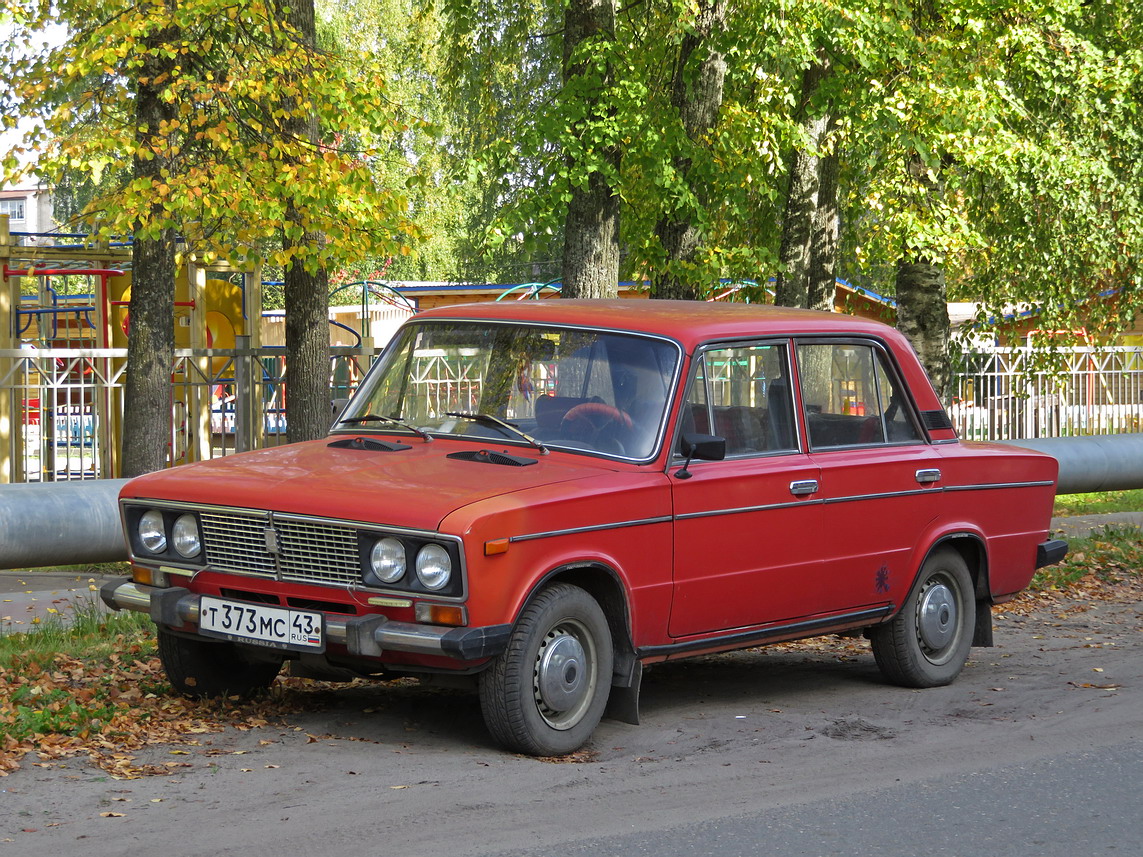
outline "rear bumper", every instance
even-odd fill
[[[506,648],[512,625],[500,625],[470,628],[454,628],[393,621],[381,615],[369,615],[345,619],[327,616],[325,631],[327,642],[346,646],[351,654],[379,659],[383,652],[392,651],[449,657],[461,661],[472,661],[499,655]],[[101,599],[112,609],[145,612],[158,624],[174,627],[199,624],[200,596],[182,587],[159,588],[143,585],[127,579],[107,582],[100,590]]]
[[[1066,541],[1054,539],[1040,543],[1037,547],[1036,568],[1039,569],[1059,562],[1064,559],[1068,550],[1068,545]]]

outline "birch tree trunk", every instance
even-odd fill
[[[727,64],[724,55],[709,43],[712,36],[726,27],[726,0],[706,0],[700,3],[694,30],[687,33],[681,44],[673,81],[672,102],[680,116],[686,137],[692,144],[704,145],[703,139],[716,127],[722,104]],[[663,217],[656,223],[656,234],[666,253],[668,268],[652,278],[650,296],[654,298],[695,300],[699,298],[699,284],[680,275],[679,270],[695,259],[704,237],[700,228],[693,220],[679,220]],[[691,157],[678,157],[675,163],[676,172],[689,184],[692,161]],[[705,203],[706,197],[701,188],[695,188],[696,196]],[[704,51],[706,55],[693,67],[693,58]]]
[[[948,346],[951,326],[948,313],[946,285],[941,268],[929,261],[903,259],[898,264],[896,274],[897,328],[908,337],[930,377],[939,397],[947,404],[951,381],[951,368]]]
[[[832,73],[828,61],[823,60],[809,66],[803,73],[801,100],[803,119],[804,144],[795,147],[790,157],[789,183],[782,225],[782,234],[779,251],[779,270],[776,278],[775,301],[776,305],[806,308],[809,304],[809,286],[814,228],[818,214],[820,178],[820,150],[833,121],[829,115],[811,116],[811,103],[825,79]]]
[[[605,298],[618,296],[620,199],[612,183],[618,179],[621,156],[617,145],[590,141],[592,115],[609,114],[601,98],[611,81],[611,68],[609,63],[594,91],[595,99],[573,130],[581,142],[580,151],[599,158],[600,164],[590,169],[584,181],[575,178],[584,171],[584,165],[576,160],[577,155],[568,155],[568,170],[573,178],[564,228],[564,247],[562,261],[562,296],[569,298]],[[576,53],[588,40],[615,41],[616,0],[568,0],[564,15],[563,76],[565,87],[592,72]]]
[[[153,237],[140,221],[132,247],[132,285],[128,311],[129,317],[127,370],[124,386],[124,418],[120,475],[130,477],[164,468],[168,462],[168,452],[172,439],[172,396],[171,375],[174,353],[175,230],[164,227]],[[160,184],[170,180],[173,159],[161,126],[177,117],[176,106],[160,98],[162,87],[151,82],[168,78],[177,67],[177,61],[158,49],[177,40],[180,32],[171,24],[146,35],[144,42],[148,48],[136,85],[134,108],[138,151],[133,160],[133,175]],[[167,217],[157,196],[149,214],[151,222],[162,223]],[[173,0],[156,6],[156,15],[173,14],[177,7]]]
[[[328,276],[324,268],[307,269],[303,261],[308,249],[320,244],[325,238],[312,224],[308,223],[292,200],[287,200],[283,248],[295,261],[284,269],[285,338],[286,352],[286,413],[288,437],[291,442],[323,438],[328,434],[331,421]],[[313,0],[284,0],[283,10],[286,21],[297,31],[306,50],[316,49],[316,32]],[[284,121],[286,135],[306,141],[316,150],[319,140],[319,129],[316,115],[306,115],[294,109]]]
[[[840,228],[838,194],[839,156],[834,141],[830,139],[834,124],[831,120],[827,126],[825,144],[829,149],[819,158],[817,203],[812,222],[809,269],[807,275],[807,308],[822,311],[834,311],[837,274],[837,258]]]
[[[897,264],[895,283],[897,310],[897,328],[909,338],[930,378],[939,397],[947,404],[951,386],[951,363],[949,353],[949,343],[951,327],[948,311],[946,284],[941,267],[922,252],[906,252]],[[919,156],[914,153],[907,162],[907,174],[924,192],[933,203],[937,202],[945,191],[940,176],[927,169]]]

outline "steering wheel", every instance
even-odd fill
[[[617,451],[622,455],[625,451],[618,435],[630,431],[634,425],[630,415],[615,407],[601,402],[585,402],[571,408],[563,416],[560,429],[561,435],[570,439],[582,441],[601,451]]]

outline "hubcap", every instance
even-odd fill
[[[534,692],[538,711],[551,727],[562,730],[574,727],[580,720],[591,701],[595,686],[593,663],[594,652],[587,649],[583,640],[591,640],[578,625],[565,621],[547,634],[537,656],[533,679]]]
[[[955,639],[959,626],[958,609],[954,591],[945,583],[934,583],[925,590],[920,601],[918,613],[918,632],[921,641],[927,649],[933,652],[939,652],[944,649]]]

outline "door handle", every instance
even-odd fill
[[[929,469],[918,469],[915,474],[916,481],[921,484],[933,483],[939,481],[942,477],[941,470],[934,468]]]
[[[815,493],[819,490],[819,484],[817,480],[802,480],[791,482],[790,487],[790,492],[795,496],[806,496]]]

